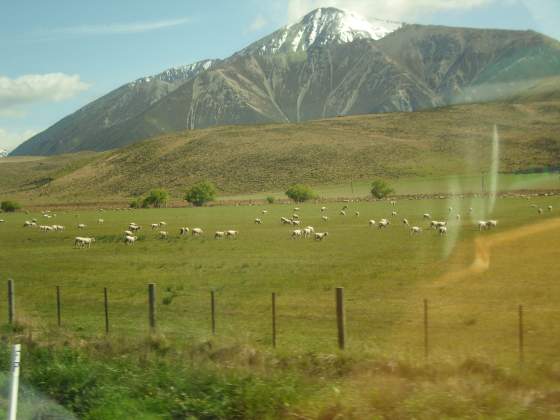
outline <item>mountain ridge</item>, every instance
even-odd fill
[[[449,104],[476,102],[503,98],[523,91],[533,80],[560,74],[560,43],[535,32],[483,29],[407,24],[390,28],[377,39],[368,38],[365,31],[350,31],[351,41],[346,43],[339,37],[330,38],[320,31],[326,28],[337,34],[349,14],[330,8],[313,11],[294,24],[278,30],[223,60],[204,60],[184,68],[194,71],[180,73],[178,79],[170,69],[154,76],[148,76],[121,87],[77,111],[19,146],[12,154],[46,155],[83,150],[107,150],[168,132],[202,128],[218,125],[303,121],[340,115],[419,110]],[[288,41],[300,32],[305,35],[303,44]],[[284,44],[280,45],[274,39],[286,32]],[[278,45],[289,50],[277,52],[273,49]],[[320,18],[325,15],[334,16],[325,23]]]

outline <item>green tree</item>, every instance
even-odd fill
[[[166,190],[162,189],[155,189],[150,191],[149,195],[143,200],[143,207],[147,207],[151,206],[156,208],[165,207],[169,198],[169,194]]]
[[[273,204],[275,202],[275,198],[272,196],[268,196],[267,195],[266,200],[269,204]]]
[[[185,196],[185,200],[192,204],[196,206],[201,206],[207,202],[215,200],[216,190],[214,184],[209,181],[203,181],[196,184],[190,188],[187,192]]]
[[[381,180],[374,180],[371,185],[371,193],[374,198],[380,199],[384,198],[394,192],[394,191],[385,181]]]
[[[315,198],[317,195],[309,186],[301,184],[295,184],[290,187],[285,193],[289,198],[296,202],[304,202],[311,199]]]
[[[2,201],[0,205],[1,210],[5,212],[13,212],[21,208],[20,204],[14,201],[6,200],[7,201]]]

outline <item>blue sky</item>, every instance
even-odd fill
[[[200,1],[196,0],[125,1],[99,0],[88,2],[69,0],[46,1],[38,0],[4,1],[0,9],[0,147],[11,149],[31,135],[42,130],[96,98],[123,84],[143,76],[157,73],[167,68],[207,58],[225,58],[241,48],[317,7],[332,6],[354,11],[368,18],[379,18],[429,24],[517,29],[533,29],[560,40],[560,0],[275,0]]]

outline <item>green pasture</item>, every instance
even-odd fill
[[[345,287],[349,351],[370,351],[423,358],[422,301],[429,298],[431,353],[448,356],[484,355],[505,363],[517,360],[516,334],[517,304],[524,303],[527,314],[527,359],[535,361],[554,360],[560,339],[560,312],[557,305],[560,294],[558,247],[560,235],[558,229],[547,229],[495,249],[495,262],[488,271],[449,284],[437,282],[441,275],[469,266],[474,258],[471,244],[477,237],[494,235],[553,220],[560,210],[560,197],[498,198],[494,210],[488,214],[488,199],[399,200],[394,208],[386,201],[349,204],[346,217],[338,214],[342,203],[328,203],[326,213],[320,211],[321,204],[299,204],[302,226],[313,225],[317,231],[330,232],[324,241],[290,239],[293,227],[280,224],[280,217],[292,215],[294,205],[232,206],[171,209],[86,211],[59,212],[50,220],[37,213],[0,214],[0,278],[5,282],[9,277],[15,280],[17,318],[39,334],[56,334],[55,286],[61,286],[62,329],[84,337],[104,335],[103,288],[108,287],[111,336],[136,337],[148,334],[147,284],[156,282],[158,331],[175,340],[199,340],[210,337],[210,290],[216,293],[216,337],[233,338],[267,348],[271,346],[271,292],[277,292],[278,348],[284,351],[336,351],[334,287]],[[66,231],[46,233],[23,227],[23,221],[37,218],[40,224],[64,224]],[[448,236],[441,236],[428,228],[422,214],[429,212],[434,219],[449,220]],[[135,246],[125,246],[122,234],[131,221],[143,226]],[[500,221],[495,231],[479,232],[473,224],[482,217]],[[97,243],[90,249],[73,249],[74,236],[94,236]],[[201,227],[206,233],[200,238],[179,236],[180,226]],[[238,229],[238,240],[214,240],[214,230]],[[170,238],[162,241],[149,225],[163,220]],[[391,218],[391,225],[385,230],[368,227],[368,219]],[[411,237],[402,217],[425,229],[420,236]],[[6,286],[0,288],[0,309],[6,314]],[[546,209],[541,216],[530,204]],[[88,224],[82,232],[77,229],[78,222]],[[264,220],[261,226],[253,222],[257,216]],[[321,222],[321,214],[329,215],[328,222]],[[394,209],[399,216],[390,217]]]

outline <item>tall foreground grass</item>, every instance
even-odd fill
[[[162,335],[130,341],[103,338],[86,341],[67,335],[52,341],[47,330],[43,338],[33,339],[23,330],[19,336],[5,334],[0,349],[2,368],[7,372],[9,359],[9,341],[23,341],[22,364],[22,418],[72,418],[70,412],[83,419],[181,419],[185,418],[216,419],[309,418],[329,419],[340,418],[417,419],[452,418],[548,419],[560,417],[560,364],[499,367],[478,358],[413,361],[382,354],[369,354],[305,352],[285,354],[251,346],[237,341],[206,341],[186,344],[170,341]],[[37,394],[50,403],[37,404]]]

